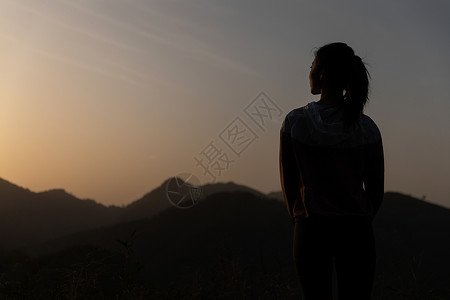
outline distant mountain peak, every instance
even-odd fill
[[[0,194],[1,192],[10,191],[22,191],[31,192],[29,189],[21,187],[2,178],[0,178]]]
[[[60,188],[53,188],[55,189],[51,189],[39,192],[38,194],[51,194],[60,195],[64,194],[65,195],[69,195],[73,196],[73,195],[65,191],[67,190]]]

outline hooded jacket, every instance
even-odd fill
[[[353,127],[344,126],[343,117],[343,107],[338,105],[321,105],[315,102],[311,102],[305,106],[293,110],[286,115],[280,131],[280,145],[279,160],[281,184],[287,208],[292,221],[297,217],[308,218],[311,214],[333,216],[360,216],[372,219],[377,212],[381,204],[384,192],[384,158],[381,134],[377,126],[368,116],[361,114],[357,125]]]

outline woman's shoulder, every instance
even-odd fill
[[[304,106],[293,109],[288,113],[287,112],[286,118],[290,119],[292,118],[296,118],[305,116],[307,110],[311,108],[314,103],[315,102],[310,102]]]
[[[297,120],[301,119],[306,117],[306,111],[311,103],[308,103],[307,105],[293,109],[289,112],[287,113],[285,117],[282,125],[282,129],[286,130],[289,126],[289,128],[294,124],[295,124]]]
[[[377,142],[381,140],[381,133],[378,126],[377,125],[374,120],[368,116],[364,114],[362,114],[361,121],[361,129],[362,129],[366,144],[367,143],[373,143]]]
[[[296,108],[287,113],[282,123],[281,130],[283,132],[289,132],[293,124],[295,124],[298,119],[304,117],[305,115],[305,110],[307,105],[305,106]]]

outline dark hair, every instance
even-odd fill
[[[348,125],[354,125],[358,122],[360,115],[363,111],[365,105],[368,100],[369,84],[370,75],[366,68],[364,63],[359,56],[355,55],[353,49],[346,44],[341,42],[326,44],[320,48],[315,52],[316,62],[325,72],[322,84],[328,88],[335,89],[345,90],[344,99],[344,122]]]

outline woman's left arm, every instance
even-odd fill
[[[292,222],[294,222],[294,216],[293,212],[294,204],[299,195],[298,196],[299,191],[298,186],[299,180],[298,171],[296,168],[296,161],[294,156],[292,143],[290,133],[290,128],[289,119],[286,117],[281,128],[280,133],[279,163],[280,176],[281,186],[288,212]]]

